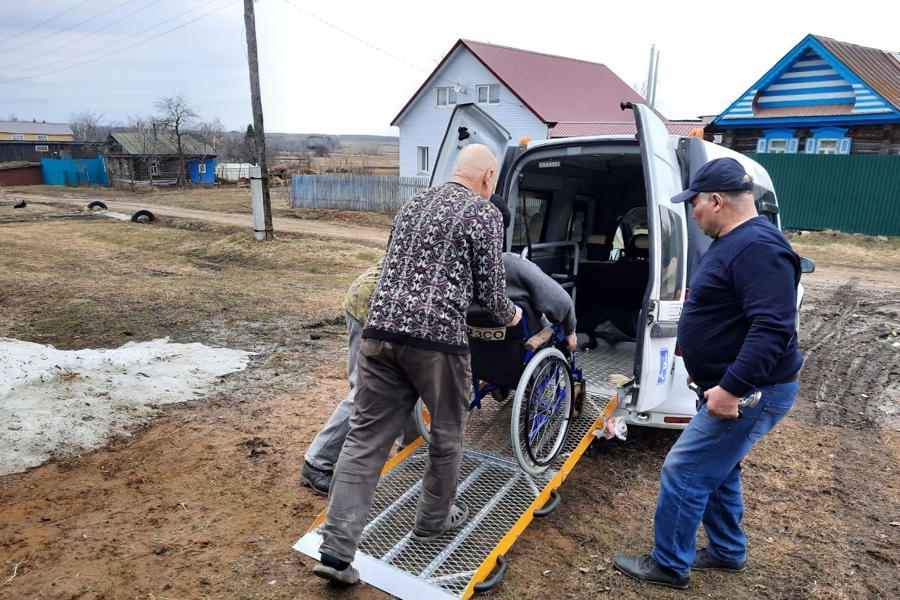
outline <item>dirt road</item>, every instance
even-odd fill
[[[351,241],[358,243],[381,247],[385,245],[388,235],[387,230],[342,222],[320,221],[274,216],[273,221],[273,229],[276,235],[287,234],[312,236]],[[253,214],[242,214],[191,209],[171,206],[114,200],[103,200],[109,211],[131,215],[138,210],[149,209],[155,216],[211,223],[231,227],[244,229],[253,228]],[[29,203],[37,204],[68,205],[84,209],[87,203],[81,198],[65,198],[23,194]],[[96,215],[102,215],[104,211],[98,211]]]

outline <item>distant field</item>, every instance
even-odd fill
[[[272,166],[285,167],[290,173],[310,171],[317,174],[333,172],[349,172],[362,174],[399,175],[399,146],[398,142],[350,141],[342,141],[340,150],[332,152],[327,156],[319,157],[307,152],[278,152]]]

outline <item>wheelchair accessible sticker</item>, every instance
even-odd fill
[[[661,349],[660,352],[660,367],[657,384],[663,384],[666,380],[668,368],[668,349]]]

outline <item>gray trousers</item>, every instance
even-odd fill
[[[394,439],[401,431],[404,421],[420,396],[430,412],[432,441],[428,449],[428,458],[417,509],[414,527],[423,532],[439,531],[443,528],[456,494],[471,384],[470,356],[443,353],[375,339],[364,339],[358,357],[359,380],[349,431],[333,476],[327,513],[322,532],[323,538],[320,552],[352,563],[373,500],[376,486]]]
[[[349,336],[348,363],[348,376],[350,391],[344,400],[340,402],[323,428],[314,438],[304,457],[306,462],[320,471],[333,471],[349,429],[349,420],[352,410],[356,393],[357,371],[357,358],[364,325],[346,311],[345,315]],[[416,440],[419,436],[414,417],[410,414],[397,441],[398,445],[405,446]]]

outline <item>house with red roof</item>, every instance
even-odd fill
[[[742,152],[797,154],[898,154],[900,150],[900,53],[876,49],[809,34],[710,124],[704,130],[706,139],[720,141],[724,146]]]
[[[603,64],[467,40],[460,38],[390,124],[400,128],[400,176],[405,177],[429,177],[453,109],[457,104],[475,103],[508,130],[515,142],[526,136],[534,140],[595,135],[636,133],[632,111],[621,111],[620,102],[646,103],[639,94]],[[703,126],[700,122],[671,122],[663,118],[671,132],[686,135],[694,128]]]

